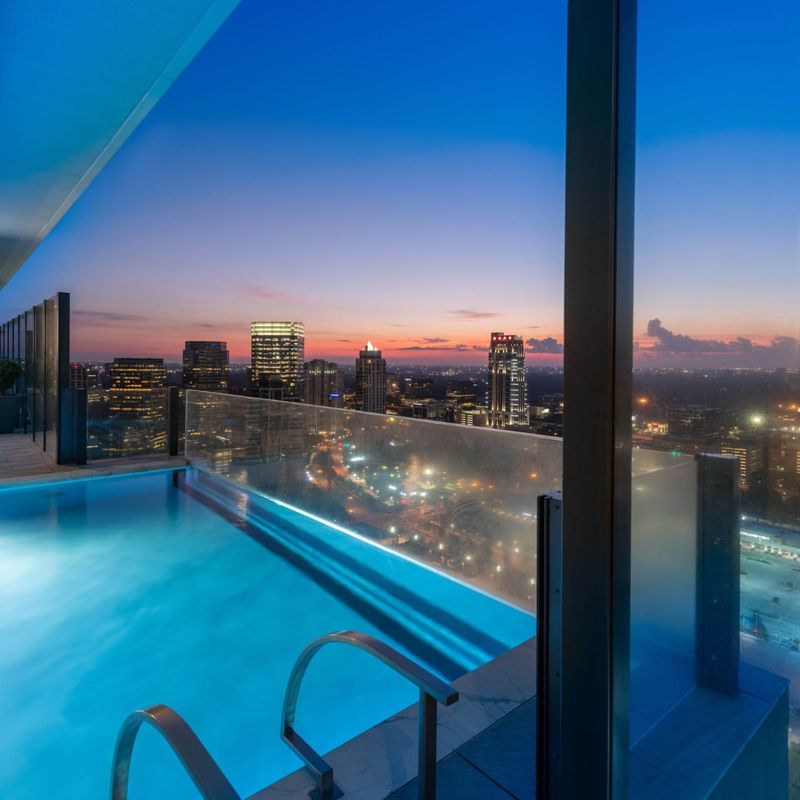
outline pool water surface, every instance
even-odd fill
[[[252,794],[300,765],[278,736],[280,708],[289,671],[300,651],[316,637],[335,630],[352,629],[372,633],[413,656],[413,641],[392,639],[362,599],[358,602],[279,554],[175,485],[171,471],[128,476],[48,483],[0,490],[0,715],[0,795],[8,800],[84,800],[108,796],[113,747],[121,721],[134,709],[163,702],[185,717],[242,797]],[[296,728],[322,753],[416,700],[416,689],[364,653],[334,644],[316,656],[303,685]],[[479,618],[492,619],[492,636],[507,649],[533,634],[533,617],[421,567],[415,567],[421,593],[456,615],[467,597]],[[143,729],[133,754],[130,798],[194,798],[198,795],[168,747],[152,730]],[[454,640],[447,648],[459,653],[464,668],[475,668],[487,654]],[[374,547],[377,573],[383,560],[395,558]],[[356,581],[357,561],[351,560],[345,580]],[[426,630],[420,621],[420,637],[439,638],[436,629]],[[334,530],[325,547],[335,547],[343,535]]]

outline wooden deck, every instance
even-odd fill
[[[43,452],[37,444],[33,442],[30,436],[23,434],[5,434],[0,436],[0,480],[16,479],[39,476],[64,471],[68,471],[71,467],[58,466],[49,455]]]

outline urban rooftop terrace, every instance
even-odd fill
[[[79,1],[8,7],[0,57],[0,254],[0,346],[0,642],[0,714],[0,794],[19,800],[42,796],[230,800],[300,799],[621,800],[672,798],[775,800],[800,796],[800,606],[795,598],[800,555],[800,264],[797,251],[800,9],[790,0],[768,5],[576,0],[552,4],[275,5],[254,0],[141,0],[101,8]],[[483,361],[480,375],[392,369],[392,362]],[[180,375],[164,361],[185,340]],[[81,361],[106,354],[113,359],[96,370]],[[230,370],[250,345],[249,370]]]

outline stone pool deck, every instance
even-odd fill
[[[741,690],[735,698],[695,687],[633,745],[630,764],[630,797],[636,800],[771,800],[786,797],[790,785],[793,799],[800,761],[795,750],[786,762],[786,737],[788,710],[787,680],[744,663],[741,668]],[[536,701],[535,696],[535,640],[531,640],[454,682],[461,698],[454,706],[439,709],[437,800],[535,800]],[[334,771],[334,779],[348,800],[414,800],[417,796],[417,706],[412,706],[326,755]],[[301,769],[253,796],[249,800],[305,800],[315,784],[305,769]]]
[[[452,683],[460,695],[459,701],[450,707],[439,707],[437,733],[437,758],[441,762],[462,748],[501,719],[509,719],[512,712],[528,704],[535,693],[535,639],[531,639]],[[417,773],[417,734],[418,708],[414,705],[393,716],[326,755],[326,759],[333,767],[335,781],[349,800],[374,800],[387,797],[408,784],[409,797],[416,797],[413,781]],[[509,794],[483,794],[487,778],[470,772],[469,778],[476,782],[473,793],[462,783],[463,775],[452,776],[455,780],[447,780],[454,767],[461,764],[449,760],[439,765],[439,800],[451,797],[491,799],[495,797],[509,798]],[[277,783],[252,796],[249,800],[307,800],[309,791],[315,786],[306,769],[299,769]],[[448,786],[457,786],[458,794],[448,793]],[[313,743],[313,732],[308,731],[308,739]],[[521,746],[529,747],[528,741],[520,741]],[[520,719],[530,716],[524,711]],[[333,695],[330,702],[338,702]]]

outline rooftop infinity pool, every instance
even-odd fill
[[[534,617],[341,530],[276,503],[190,470],[24,485],[0,490],[0,720],[0,795],[6,800],[80,800],[109,797],[112,749],[122,720],[134,709],[162,702],[186,718],[243,798],[300,766],[279,736],[280,709],[289,672],[300,651],[318,635],[350,628],[376,635],[450,680],[534,635]],[[332,644],[313,661],[301,692],[296,728],[322,753],[415,701],[417,690],[363,652]],[[196,791],[166,743],[145,727],[134,751],[129,797],[155,800],[197,797]]]

